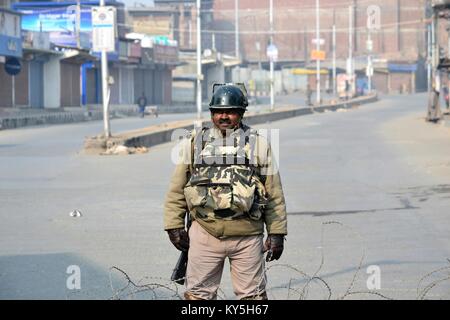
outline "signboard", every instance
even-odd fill
[[[92,29],[93,51],[98,51],[115,52],[115,47],[116,11],[115,7],[109,6],[102,7],[92,7]]]
[[[128,56],[132,58],[141,58],[141,47],[140,43],[130,43],[128,47],[129,49]]]
[[[44,50],[50,50],[50,38],[49,33],[43,32],[26,31],[24,32],[23,43],[25,44],[32,48]]]
[[[374,71],[373,67],[369,65],[369,66],[366,67],[366,76],[368,77],[372,77],[374,75]]]
[[[312,50],[311,53],[311,60],[319,60],[321,61],[325,60],[326,56],[326,55],[325,51],[319,50]]]
[[[77,26],[77,10],[76,5],[52,7],[38,7],[38,2],[35,7],[21,8],[19,3],[15,3],[16,10],[22,13],[22,29],[37,32],[49,32],[50,42],[57,45],[73,47],[77,46],[76,28]],[[82,7],[80,11],[80,30],[81,46],[85,48],[89,48],[91,39],[91,32],[92,28],[91,17],[91,12],[90,8]]]
[[[373,51],[373,41],[371,40],[367,40],[366,43],[366,47],[369,52]]]
[[[318,39],[314,39],[316,38],[312,39],[312,42],[315,46],[317,43],[318,41],[319,43],[319,45],[324,45],[325,43],[325,39],[322,38]]]
[[[141,55],[141,63],[145,65],[151,65],[154,63],[153,56],[153,49],[149,48],[142,48]]]
[[[293,69],[292,70],[292,74],[297,75],[315,75],[317,74],[317,70],[315,69],[295,68]],[[328,75],[329,73],[328,69],[321,69],[320,72],[321,75]]]
[[[154,15],[150,18],[146,15],[144,16],[133,16],[132,25],[133,32],[140,33],[148,35],[163,35],[170,36],[172,32],[172,16],[160,16]]]
[[[12,76],[14,76],[20,73],[21,69],[21,65],[19,60],[18,59],[14,57],[11,57],[6,59],[4,67],[6,73],[7,73]]]
[[[266,52],[267,56],[270,61],[276,61],[278,58],[278,50],[276,46],[272,44],[267,47]]]
[[[21,57],[22,55],[22,45],[20,20],[20,15],[14,13],[0,8],[0,55],[6,56]]]
[[[153,48],[154,60],[155,63],[168,64],[176,64],[178,61],[178,49],[177,47],[167,46],[157,45],[155,44]]]
[[[375,5],[369,5],[367,9],[367,26],[368,30],[375,31],[379,31],[381,27],[381,9],[379,6]]]

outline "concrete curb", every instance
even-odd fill
[[[119,146],[123,146],[132,148],[145,147],[149,147],[164,143],[171,141],[172,133],[176,130],[182,129],[189,130],[193,130],[195,118],[162,124],[138,130],[126,132],[117,135],[106,140],[102,135],[86,138],[83,152],[86,154],[103,154],[109,149]],[[254,125],[269,122],[305,115],[312,114],[316,112],[334,111],[344,108],[350,108],[357,105],[372,103],[378,100],[377,93],[371,95],[357,98],[347,101],[331,104],[323,105],[316,107],[285,107],[280,110],[275,112],[253,113],[246,115],[245,122],[250,125]]]
[[[46,114],[20,115],[16,115],[0,118],[0,130],[8,129],[12,129],[31,126],[49,125],[56,124],[76,123],[81,122],[99,120],[103,119],[103,112],[97,110],[93,111],[70,111],[50,112]],[[111,118],[117,117],[124,112],[121,110],[115,110],[111,112]]]

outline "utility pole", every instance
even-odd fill
[[[332,69],[333,75],[332,73],[333,81],[332,83],[333,87],[333,95],[335,98],[336,94],[336,26],[337,25],[333,24],[332,38],[332,42],[333,60],[333,67],[332,65],[333,71]]]
[[[274,109],[274,63],[273,58],[270,58],[270,108],[272,112]],[[272,47],[273,43],[273,0],[270,0],[269,20],[270,22],[270,44]]]
[[[349,98],[352,93],[353,83],[353,27],[352,25],[353,21],[352,17],[353,11],[353,7],[351,4],[349,7],[349,36],[348,40],[349,42],[348,47],[349,51],[348,51],[347,72],[347,80],[349,85],[348,90],[351,92],[347,92],[347,98]]]
[[[372,30],[368,29],[368,37],[367,44],[368,54],[367,59],[368,59],[367,63],[368,75],[367,73],[368,79],[368,88],[369,94],[372,90],[372,61],[371,56],[372,48],[371,31]]]
[[[197,83],[196,81],[197,87],[197,93],[196,97],[197,107],[197,120],[201,121],[202,117],[202,81],[201,83],[202,77],[201,52],[201,9],[201,1],[197,0],[196,4],[197,10],[197,53]]]
[[[239,53],[240,49],[239,51],[239,0],[235,0],[235,54],[236,58],[239,58],[240,54]]]
[[[316,101],[317,105],[320,105],[321,101],[321,91],[320,64],[320,60],[317,56],[316,59]],[[320,4],[319,0],[316,0],[316,50],[320,52]]]
[[[81,9],[80,0],[77,0],[76,13],[76,40],[77,48],[80,49],[81,47],[80,34],[81,16]]]
[[[102,99],[104,119],[104,132],[105,138],[111,137],[111,133],[109,117],[109,104],[110,92],[108,82],[108,66],[107,53],[104,47],[101,51],[101,65],[102,87]],[[105,6],[105,0],[100,0],[100,6],[103,7]]]
[[[428,25],[427,26],[427,83],[428,93],[432,92],[431,91],[431,81],[432,69],[431,71],[432,65],[432,25],[430,24]]]

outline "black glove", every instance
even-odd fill
[[[178,229],[173,229],[167,230],[170,240],[175,247],[179,250],[182,251],[188,251],[189,247],[189,238],[188,234],[183,227]]]
[[[269,234],[265,242],[264,247],[264,252],[268,251],[267,255],[266,256],[266,262],[271,262],[269,261],[277,260],[281,257],[284,247],[284,235],[282,234]]]

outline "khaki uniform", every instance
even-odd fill
[[[189,231],[190,245],[186,277],[187,295],[199,299],[216,299],[225,258],[229,258],[234,292],[238,298],[243,299],[265,296],[266,277],[263,250],[263,234],[265,225],[268,234],[287,234],[286,207],[279,174],[273,160],[270,146],[266,140],[246,126],[242,126],[242,130],[235,130],[226,140],[216,127],[206,131],[202,130],[181,145],[179,162],[176,166],[165,202],[164,222],[165,230],[184,228],[184,217],[188,211],[194,220]],[[242,131],[250,134],[244,136]]]
[[[215,201],[219,196],[215,197],[210,191],[206,197],[206,202],[213,198],[214,205],[205,205],[205,196],[201,200],[192,188],[192,153],[191,143],[195,143],[195,132],[193,139],[187,140],[180,150],[180,157],[171,181],[164,208],[164,226],[165,230],[180,228],[184,228],[184,219],[186,212],[190,212],[192,217],[207,231],[212,235],[218,238],[223,238],[233,236],[242,236],[255,235],[264,233],[264,223],[268,234],[287,234],[287,225],[285,201],[279,174],[273,159],[270,145],[264,137],[255,134],[255,147],[250,150],[247,143],[245,149],[246,155],[252,158],[255,169],[252,176],[256,179],[252,182],[255,186],[255,191],[260,192],[261,184],[266,199],[261,214],[257,214],[258,208],[250,209],[248,213],[242,210],[249,205],[244,197],[239,198],[233,195],[231,207],[236,213],[236,217],[226,218],[217,218],[212,211],[215,205],[220,211],[221,201]],[[222,134],[215,126],[208,133],[211,139],[223,139]],[[197,207],[189,208],[188,203],[193,201],[187,201],[186,195],[193,195],[199,203],[192,203]],[[216,179],[217,185],[222,184],[223,176],[221,180]],[[244,131],[251,128],[243,126]],[[230,203],[227,199],[221,202]],[[207,151],[208,144],[204,147]],[[208,169],[208,164],[203,167]],[[239,169],[247,167],[243,165]]]

